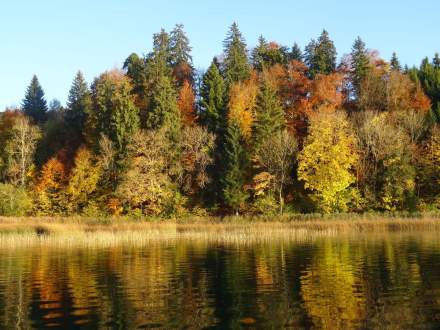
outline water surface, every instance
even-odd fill
[[[301,242],[277,240],[273,242],[233,244],[211,243],[201,240],[194,241],[154,242],[140,246],[120,246],[108,248],[64,248],[47,246],[0,248],[0,329],[28,328],[141,329],[229,329],[246,328],[251,329],[312,328],[343,329],[354,328],[431,329],[440,328],[440,238],[439,234],[419,233],[411,235],[400,235],[323,238]]]

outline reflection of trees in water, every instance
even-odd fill
[[[237,328],[247,324],[260,328],[348,328],[352,327],[373,328],[394,327],[398,328],[439,327],[440,323],[435,319],[440,313],[440,244],[438,240],[420,238],[410,240],[394,239],[380,239],[351,241],[342,239],[324,239],[311,244],[300,244],[285,242],[229,246],[211,245],[206,242],[180,242],[176,244],[152,244],[142,247],[119,247],[108,249],[14,249],[0,251],[0,329],[55,326],[65,328],[81,326],[89,328],[131,328],[150,325],[172,328],[207,328],[212,327]]]

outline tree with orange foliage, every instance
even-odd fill
[[[338,73],[333,73],[328,75],[324,75],[318,74],[313,81],[311,85],[310,98],[310,102],[313,109],[315,110],[322,106],[329,106],[334,108],[335,110],[341,107],[343,99],[343,95],[341,91],[342,90],[343,76]]]
[[[280,93],[283,105],[285,106],[286,117],[289,129],[294,131],[298,137],[304,137],[306,132],[307,123],[307,119],[311,111],[310,103],[308,101],[308,95],[309,95],[312,82],[307,76],[307,67],[304,63],[294,60],[288,64],[285,74],[285,78],[280,81],[282,81]]]
[[[178,105],[180,112],[183,124],[188,126],[192,126],[195,124],[197,117],[195,111],[195,97],[193,89],[191,85],[188,80],[185,80],[181,89],[180,90],[178,100]]]
[[[64,200],[63,189],[65,188],[67,181],[66,169],[64,165],[57,157],[53,157],[44,165],[38,178],[33,191],[36,193],[36,197],[35,210],[38,215],[49,215],[64,213]]]

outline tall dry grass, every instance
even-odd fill
[[[182,220],[152,221],[118,218],[110,219],[96,219],[76,217],[72,218],[0,218],[0,246],[6,247],[44,245],[69,246],[97,246],[104,247],[119,244],[132,244],[141,245],[152,241],[173,242],[180,240],[203,240],[211,242],[236,243],[269,242],[275,240],[305,240],[342,235],[383,234],[393,233],[436,232],[440,233],[440,217],[421,215],[414,218],[373,216],[336,217],[330,218],[288,217],[272,219],[266,218],[245,218],[241,217],[217,218],[190,218]]]

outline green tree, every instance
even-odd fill
[[[262,85],[258,94],[257,99],[255,113],[255,121],[253,127],[253,140],[255,148],[258,149],[261,144],[268,138],[285,127],[285,122],[284,111],[282,107],[278,96],[276,90],[267,80],[263,80]]]
[[[267,50],[268,45],[267,41],[263,36],[261,34],[258,40],[258,45],[252,50],[251,59],[251,60],[253,67],[261,71],[263,67],[264,63],[264,54]]]
[[[234,22],[231,27],[226,38],[223,43],[224,45],[224,54],[225,56],[223,64],[223,73],[227,87],[230,86],[234,83],[246,80],[250,77],[251,70],[249,65],[245,41],[236,23]]]
[[[267,43],[263,36],[260,36],[259,43],[257,47],[253,49],[251,57],[251,61],[254,68],[260,71],[264,69],[272,66],[278,64],[286,65],[289,59],[288,49],[273,42]]]
[[[431,100],[432,104],[431,116],[434,118],[435,122],[440,123],[440,69],[439,65],[434,63],[430,63],[429,59],[425,58],[422,62],[418,71],[416,72],[418,73],[417,78],[426,94]]]
[[[140,57],[135,53],[133,53],[124,61],[123,68],[126,72],[127,76],[131,79],[133,86],[133,92],[143,98],[146,94],[146,65],[144,59]]]
[[[304,58],[304,56],[301,49],[297,43],[295,42],[291,50],[290,55],[290,60],[294,60],[302,62]]]
[[[121,72],[117,70],[104,73],[96,80],[92,87],[93,95],[93,102],[94,110],[88,120],[88,129],[91,141],[96,144],[100,135],[105,134],[114,142],[120,154],[124,153],[127,145],[131,137],[140,125],[139,110],[135,105],[130,79]]]
[[[192,48],[190,46],[189,40],[186,34],[183,29],[185,27],[181,24],[177,24],[171,32],[170,35],[170,61],[173,68],[173,72],[179,86],[182,86],[185,80],[186,80],[192,83],[194,82],[194,71],[192,58],[191,53]]]
[[[68,126],[80,141],[85,128],[85,123],[87,115],[91,113],[92,109],[92,104],[91,93],[86,82],[84,77],[81,71],[78,71],[74,79],[71,87],[69,92],[66,112],[65,113],[65,120]]]
[[[181,123],[180,112],[177,103],[177,94],[169,78],[163,75],[159,80],[153,93],[150,112],[147,115],[146,125],[148,129],[159,129],[163,127],[166,127],[169,133],[169,138],[177,142],[181,127]]]
[[[350,187],[355,181],[355,176],[353,171],[357,156],[354,148],[355,140],[351,133],[345,114],[341,112],[334,113],[325,111],[320,111],[310,118],[310,132],[306,140],[304,148],[299,155],[298,178],[303,181],[306,189],[310,190],[319,210],[325,213],[347,211],[350,200]]]
[[[23,99],[22,106],[24,113],[31,118],[32,118],[35,123],[43,123],[46,119],[48,109],[47,102],[44,97],[44,92],[42,88],[36,75],[34,75],[29,86],[26,91],[25,98]]]
[[[240,210],[244,208],[246,201],[249,197],[248,193],[243,189],[246,182],[247,171],[249,164],[248,156],[244,146],[244,140],[239,126],[232,122],[227,129],[225,148],[225,169],[224,176],[222,181],[223,185],[223,196],[225,205],[237,214]]]
[[[0,216],[23,216],[28,215],[32,208],[32,200],[26,191],[23,187],[15,187],[14,185],[8,184],[0,183]]]
[[[393,51],[392,57],[390,63],[391,69],[397,71],[401,71],[402,69],[401,65],[396,53],[394,52]]]
[[[225,84],[218,68],[218,65],[214,59],[208,70],[203,77],[200,89],[200,116],[202,124],[206,126],[210,132],[218,135],[223,128],[226,120],[225,107]]]
[[[149,85],[154,84],[158,82],[160,78],[164,76],[171,77],[172,72],[172,68],[171,64],[172,58],[170,46],[170,35],[162,28],[160,32],[153,35],[153,48],[152,52],[147,55],[146,64],[146,71],[149,82]]]
[[[365,44],[359,36],[355,41],[352,48],[351,57],[351,79],[353,86],[354,93],[356,97],[359,96],[360,92],[361,85],[367,74],[370,66],[370,61],[367,53]]]
[[[317,41],[313,40],[307,45],[305,52],[305,61],[309,68],[309,73],[312,78],[318,74],[329,74],[333,72],[336,68],[336,58],[337,54],[336,49],[333,42],[329,37],[328,31],[324,30],[320,36]]]

